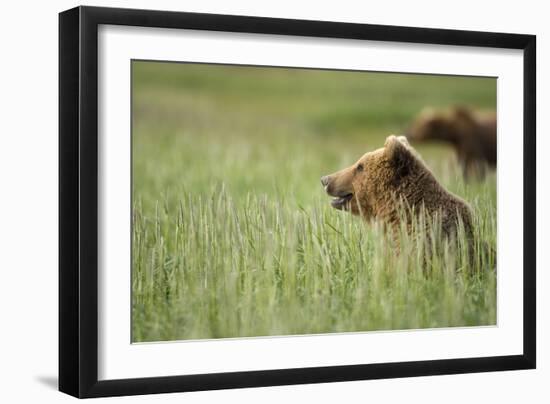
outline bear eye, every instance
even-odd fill
[[[363,164],[358,164],[356,168],[356,171],[359,172],[363,171],[364,167],[363,168]]]

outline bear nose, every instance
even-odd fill
[[[328,184],[329,180],[329,176],[324,176],[322,177],[321,178],[321,183],[325,188]]]

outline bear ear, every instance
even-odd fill
[[[411,147],[406,137],[402,136],[390,135],[386,140],[384,146],[386,154],[390,157],[404,155],[410,155],[410,149]]]
[[[397,136],[397,139],[404,145],[409,148],[411,147],[406,136],[402,135],[401,136]]]
[[[396,179],[399,179],[405,176],[410,172],[411,166],[415,158],[411,150],[411,148],[405,136],[399,136],[391,135],[386,140],[384,146],[384,151],[388,159],[391,163],[396,173]]]
[[[472,120],[472,113],[470,109],[465,106],[461,105],[458,105],[454,107],[453,106],[452,113],[456,118],[463,120],[468,120],[466,121]]]

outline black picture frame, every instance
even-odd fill
[[[77,397],[96,397],[314,383],[524,369],[533,369],[536,365],[536,171],[535,167],[536,37],[532,35],[463,31],[302,20],[111,8],[77,7],[59,14],[59,287],[59,390]],[[184,29],[350,39],[517,49],[523,50],[524,70],[523,117],[524,121],[523,192],[523,355],[406,362],[189,375],[98,381],[98,112],[98,28],[100,24]]]

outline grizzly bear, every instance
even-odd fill
[[[497,129],[496,114],[492,112],[475,112],[465,107],[457,106],[441,112],[430,109],[423,110],[412,123],[406,133],[408,139],[415,142],[440,141],[448,143],[454,148],[465,178],[468,179],[473,177],[481,179],[485,176],[487,166],[496,167],[497,157]]]
[[[414,221],[422,214],[427,215],[427,219],[438,218],[442,234],[447,238],[456,237],[460,221],[468,240],[472,238],[472,212],[468,203],[445,189],[437,180],[418,154],[408,143],[404,136],[397,137],[393,135],[387,138],[383,147],[365,154],[352,166],[321,178],[321,182],[327,194],[335,198],[331,202],[332,207],[359,215],[368,220],[373,219],[379,220],[393,230],[396,236],[403,224],[408,232],[412,232]]]

